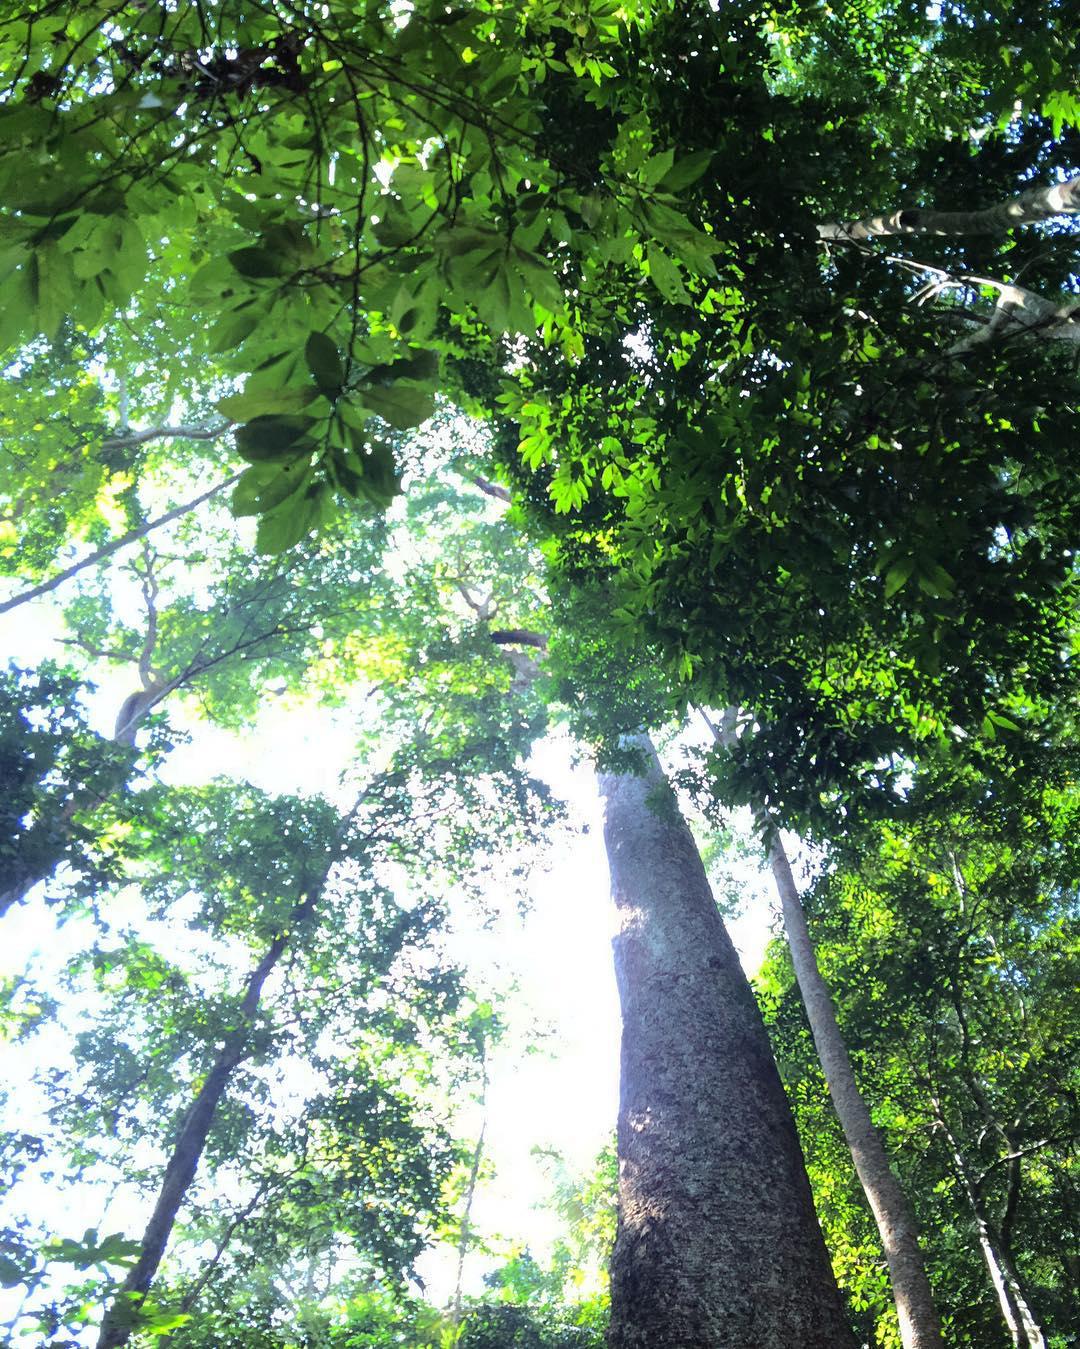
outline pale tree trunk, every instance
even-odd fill
[[[1015,1349],[1046,1349],[1046,1341],[1031,1305],[1030,1297],[1015,1262],[1010,1245],[994,1227],[978,1183],[962,1152],[958,1141],[947,1125],[940,1102],[934,1100],[937,1123],[946,1140],[975,1224],[978,1243],[1004,1320]]]
[[[886,1151],[861,1092],[837,1021],[830,991],[820,971],[802,904],[780,836],[763,811],[758,816],[770,831],[769,861],[781,902],[786,936],[797,981],[821,1067],[860,1182],[875,1219],[888,1266],[898,1316],[901,1339],[905,1349],[944,1349],[941,1327],[918,1238],[917,1221],[906,1195],[892,1170]]]
[[[817,225],[819,239],[829,241],[863,241],[883,236],[992,234],[1003,233],[1012,228],[1048,220],[1059,216],[1080,214],[1080,175],[1057,184],[1027,190],[1006,201],[987,207],[970,211],[943,211],[921,208],[912,208],[868,216],[856,221]]]
[[[647,735],[625,740],[645,758],[645,775],[601,774],[600,787],[605,805],[605,839],[620,926],[614,949],[623,1020],[619,1141],[619,1219],[611,1270],[610,1349],[855,1349],[815,1214],[799,1143],[758,1008],[716,907],[695,843],[669,789]]]
[[[465,1264],[472,1237],[472,1213],[484,1149],[487,1124],[487,1098],[488,1082],[487,1065],[484,1061],[480,1101],[481,1107],[481,1124],[473,1154],[466,1186],[461,1224],[458,1243],[456,1275],[450,1317],[452,1326],[457,1327],[462,1317],[464,1276]]]

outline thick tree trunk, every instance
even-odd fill
[[[615,944],[616,971],[623,1014],[622,1076],[619,1121],[619,1221],[611,1272],[610,1349],[855,1349],[815,1215],[799,1143],[760,1015],[711,893],[696,846],[666,784],[648,736],[626,739],[646,760],[645,775],[601,775],[600,786],[605,803],[605,836],[620,927]]]
[[[838,1026],[831,994],[820,972],[802,904],[779,833],[773,827],[769,853],[770,864],[781,901],[786,934],[796,978],[830,1096],[848,1144],[860,1183],[872,1210],[888,1265],[904,1349],[944,1349],[941,1327],[919,1243],[916,1219],[905,1193],[891,1169],[885,1148],[859,1089],[843,1037]]]

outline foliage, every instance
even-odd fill
[[[1077,1027],[1072,992],[1079,974],[1075,784],[1015,794],[987,790],[986,776],[945,763],[926,770],[912,791],[904,818],[868,828],[837,855],[807,899],[816,920],[819,956],[873,1111],[916,1201],[939,1295],[956,1345],[1006,1344],[1005,1330],[976,1241],[980,1221],[1004,1262],[1013,1261],[1050,1344],[1068,1344],[1072,1276],[1061,1254],[1076,1237],[1074,1154],[1080,1124],[1076,1111]],[[786,957],[776,950],[761,980],[781,1062],[790,1086],[830,1244],[857,1309],[884,1316],[888,1293],[869,1216],[856,1193],[792,989]]]
[[[547,1271],[516,1255],[458,1328],[401,1292],[398,1280],[439,1221],[440,1181],[454,1160],[447,1105],[474,1038],[457,978],[438,954],[445,894],[473,890],[489,855],[513,871],[555,809],[524,759],[554,715],[617,764],[620,733],[681,718],[690,706],[741,706],[756,732],[686,776],[710,817],[752,799],[829,850],[810,913],[868,1093],[917,1199],[956,1343],[991,1344],[1001,1329],[970,1232],[987,1219],[1062,1339],[1067,1277],[1053,1244],[1073,1218],[1075,1027],[1064,995],[1075,975],[1072,740],[1076,690],[1075,218],[976,221],[979,212],[1076,172],[1078,23],[1056,0],[941,6],[637,2],[179,3],[0,5],[0,358],[3,368],[0,564],[14,592],[56,584],[70,668],[10,669],[0,682],[5,816],[0,852],[5,909],[46,876],[67,920],[92,919],[62,998],[18,980],[9,987],[4,1025],[31,1046],[50,1017],[79,1050],[76,1065],[42,1079],[51,1119],[5,1137],[16,1175],[121,1174],[152,1192],[207,1083],[222,1078],[163,1277],[139,1304],[141,1332],[183,1344],[597,1344],[602,1310],[564,1307],[570,1273],[606,1238],[608,1181],[564,1200],[570,1235]],[[272,697],[359,709],[369,791],[352,817],[328,785],[317,800],[221,780],[169,786],[159,705],[198,737],[200,716],[248,736]],[[865,1339],[894,1339],[880,1265],[777,956],[764,981],[827,1229]],[[0,1274],[28,1289],[42,1335],[79,1334],[136,1268],[130,1237],[99,1227],[52,1240],[13,1209]],[[111,742],[88,728],[83,691],[121,670],[130,681]],[[510,495],[509,512],[461,490],[450,470]],[[960,212],[966,223],[919,232],[911,222],[928,210]]]

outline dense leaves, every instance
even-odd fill
[[[15,1204],[4,1232],[0,1282],[24,1289],[34,1333],[73,1343],[113,1300],[112,1326],[183,1345],[593,1345],[602,1313],[566,1307],[558,1270],[586,1259],[565,1245],[550,1272],[518,1252],[461,1324],[402,1294],[399,1277],[447,1215],[452,1095],[475,1041],[467,994],[439,948],[447,901],[502,856],[512,876],[553,807],[524,764],[535,738],[560,717],[617,767],[619,734],[682,719],[689,707],[742,707],[745,734],[683,775],[710,816],[749,802],[824,849],[809,913],[862,1078],[920,1214],[955,1343],[992,1344],[1022,1304],[1064,1345],[1070,1278],[1056,1248],[1075,1218],[1075,917],[1076,445],[1077,21],[1055,0],[1009,5],[577,3],[133,3],[0,5],[0,557],[12,623],[34,616],[33,651],[2,677],[0,903],[35,915],[35,884],[82,935],[82,954],[7,990],[5,1033],[32,1044],[45,1023],[77,1056],[38,1075],[47,1118],[4,1138],[19,1183],[119,1175],[161,1198],[204,1103],[205,1126],[149,1276],[140,1215],[55,1237]],[[837,1265],[865,1339],[895,1343],[881,1267],[777,956],[764,983]],[[245,738],[319,705],[338,707],[326,768],[313,794],[217,778],[212,725]],[[71,667],[35,657],[55,637]]]

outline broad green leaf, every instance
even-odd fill
[[[646,253],[651,279],[664,298],[673,303],[690,303],[690,297],[683,283],[677,267],[666,254],[654,244],[649,244]]]
[[[886,571],[884,593],[886,598],[890,598],[897,593],[904,587],[914,571],[916,566],[916,559],[910,556],[902,559]]]
[[[236,448],[242,457],[252,462],[274,459],[299,457],[311,448],[311,442],[307,439],[315,423],[308,417],[282,415],[278,416],[257,416],[235,431]]]
[[[242,473],[233,490],[232,501],[232,513],[237,516],[260,515],[279,505],[289,497],[308,486],[313,474],[312,466],[302,460],[292,460],[284,463],[261,463],[252,465]]]
[[[217,401],[215,407],[226,417],[235,422],[246,422],[258,418],[291,413],[299,413],[318,396],[313,388],[291,388],[279,389],[261,388],[228,396]]]
[[[678,160],[660,180],[657,185],[663,191],[678,192],[695,182],[703,176],[714,157],[715,152],[711,150],[700,150]]]
[[[308,338],[305,348],[305,360],[320,390],[329,397],[334,398],[341,392],[344,376],[343,366],[338,348],[331,338],[322,332],[312,332]]]

